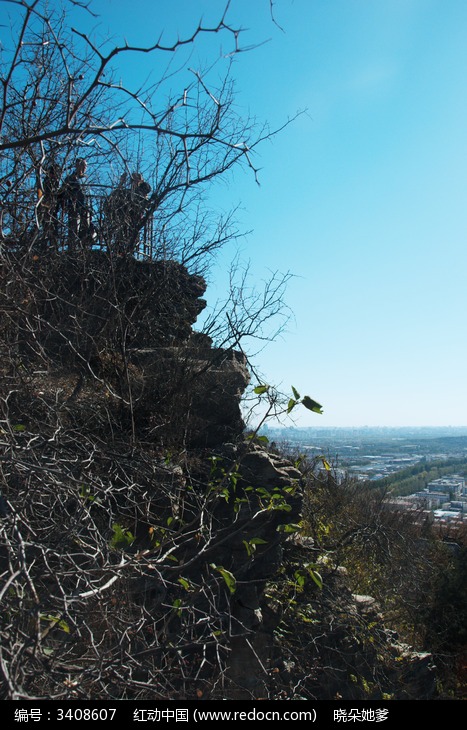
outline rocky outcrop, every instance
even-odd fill
[[[193,325],[206,304],[202,296],[207,286],[202,277],[189,273],[185,267],[174,261],[143,262],[130,258],[113,258],[100,251],[87,251],[86,255],[66,254],[35,257],[27,285],[35,294],[28,300],[30,308],[18,322],[19,356],[48,372],[47,382],[34,381],[37,389],[44,394],[53,379],[59,377],[64,406],[73,401],[73,418],[79,427],[101,431],[117,424],[134,431],[134,435],[144,439],[162,436],[165,445],[171,443],[192,448],[212,447],[237,438],[245,428],[240,409],[240,399],[250,380],[245,355],[230,349],[214,348],[209,337],[193,331]],[[64,380],[74,380],[75,387],[63,388]],[[84,423],[78,425],[81,410]]]
[[[110,259],[100,252],[87,252],[86,256],[52,255],[4,272],[4,291],[22,306],[9,309],[0,329],[7,358],[2,385],[2,475],[0,507],[0,570],[11,589],[2,593],[2,697],[64,697],[68,699],[357,699],[430,699],[435,691],[432,656],[414,652],[385,628],[383,613],[371,596],[353,595],[344,570],[322,559],[312,540],[299,534],[304,484],[301,472],[289,461],[245,435],[239,402],[250,378],[243,354],[213,347],[209,338],[193,333],[193,324],[204,306],[204,281],[176,263]]]
[[[289,462],[253,444],[246,443],[236,449],[239,479],[238,483],[239,495],[251,495],[240,511],[246,527],[227,545],[232,572],[239,578],[236,591],[231,602],[231,614],[234,628],[230,642],[231,653],[227,674],[233,695],[237,699],[268,696],[269,675],[274,655],[274,626],[264,614],[265,606],[264,592],[268,581],[278,574],[283,558],[283,550],[287,535],[283,527],[297,522],[300,518],[302,474]]]
[[[203,295],[207,286],[203,278],[189,273],[185,267],[174,261],[141,261],[131,258],[114,258],[101,251],[95,250],[82,255],[67,253],[36,256],[27,275],[26,283],[34,293],[29,317],[34,317],[36,338],[31,342],[30,353],[36,352],[39,344],[57,363],[58,359],[69,365],[81,359],[86,363],[100,357],[104,353],[139,348],[152,348],[181,345],[192,337],[192,326],[206,305]]]
[[[184,345],[169,347],[136,349],[129,351],[129,361],[135,368],[135,378],[141,385],[138,389],[138,420],[149,420],[153,411],[162,409],[171,415],[171,427],[178,423],[185,444],[193,448],[215,447],[238,438],[244,429],[244,424],[240,410],[240,401],[250,379],[245,357],[239,352],[206,347],[205,343],[199,346],[196,341]]]

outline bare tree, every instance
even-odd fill
[[[247,166],[255,176],[254,149],[271,132],[236,114],[229,63],[219,83],[194,70],[189,83],[163,101],[170,70],[151,86],[126,87],[118,82],[114,65],[131,53],[170,56],[209,33],[228,36],[231,55],[240,52],[240,31],[229,25],[226,12],[213,27],[198,26],[190,37],[165,45],[158,39],[151,47],[99,45],[90,35],[70,28],[67,9],[91,12],[87,6],[72,2],[58,15],[41,0],[9,1],[11,38],[1,55],[0,166],[1,245],[0,348],[2,355],[0,397],[0,672],[2,697],[17,699],[41,696],[56,699],[222,696],[233,637],[248,637],[248,630],[232,605],[237,580],[250,585],[249,571],[266,527],[288,519],[284,494],[250,491],[240,474],[241,448],[209,457],[190,454],[189,426],[203,398],[214,396],[203,381],[206,371],[216,371],[215,390],[227,388],[229,357],[233,362],[233,389],[240,392],[247,376],[242,345],[255,336],[265,340],[270,321],[283,311],[283,289],[288,277],[274,274],[261,294],[248,287],[245,273],[231,279],[230,294],[202,333],[195,336],[190,328],[203,306],[204,274],[213,254],[236,234],[233,216],[214,217],[202,198],[210,183],[236,166]],[[232,555],[241,556],[237,576],[232,573]],[[83,178],[97,193],[84,194]]]
[[[229,25],[227,17],[228,6],[216,25],[208,27],[200,24],[189,37],[165,44],[159,39],[150,46],[100,44],[89,35],[68,26],[67,5],[61,14],[50,10],[42,0],[14,0],[9,3],[11,38],[2,48],[1,65],[0,152],[0,180],[3,241],[12,246],[21,245],[26,234],[29,245],[44,229],[44,219],[57,205],[57,192],[50,181],[50,168],[60,177],[77,157],[87,157],[89,182],[114,187],[122,175],[142,166],[151,186],[131,244],[137,249],[138,230],[151,223],[149,254],[175,256],[191,262],[202,259],[222,245],[232,232],[229,221],[215,222],[213,234],[205,235],[212,223],[202,205],[201,190],[217,177],[242,164],[256,174],[253,157],[256,146],[272,133],[266,128],[258,128],[253,120],[239,116],[233,103],[234,93],[230,70],[231,58],[241,51],[240,30]],[[194,69],[179,75],[182,87],[178,93],[171,91],[178,81],[170,65],[155,82],[127,87],[118,80],[116,66],[130,56],[174,57],[183,47],[194,44],[208,33],[226,37],[231,47],[221,60],[220,76]],[[94,204],[97,209],[106,189],[97,189]],[[192,230],[180,237],[179,227],[185,227],[188,220]],[[72,3],[84,12],[91,13],[88,5]],[[50,239],[50,228],[44,232]]]

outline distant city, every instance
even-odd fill
[[[261,431],[269,440],[292,454],[310,456],[323,456],[329,461],[338,480],[348,474],[356,479],[376,485],[379,480],[385,480],[421,463],[427,476],[431,467],[445,462],[448,473],[439,478],[427,479],[422,487],[410,493],[403,492],[403,496],[396,495],[389,500],[394,507],[429,511],[437,522],[467,521],[467,491],[465,478],[467,471],[467,427],[424,427],[294,428],[273,428],[265,426]]]
[[[273,428],[266,425],[261,429],[261,433],[267,436],[269,440],[289,449],[299,451],[309,455],[324,455],[348,471],[368,479],[380,479],[422,460],[456,458],[467,457],[467,427],[331,427],[313,428],[309,427],[295,428],[291,427]]]

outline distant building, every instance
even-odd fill
[[[466,494],[465,478],[458,475],[452,475],[433,480],[427,484],[427,490],[431,493],[443,493],[448,495],[459,496]]]
[[[428,491],[428,489],[424,490],[416,493],[412,496],[418,500],[425,508],[430,509],[437,509],[441,508],[445,505],[449,504],[449,500],[447,498],[450,493],[442,492]]]
[[[462,524],[464,520],[462,512],[457,511],[450,508],[448,509],[442,509],[433,511],[435,522],[444,522],[449,523],[454,522],[458,524]]]

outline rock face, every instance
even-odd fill
[[[192,326],[206,305],[203,295],[207,286],[202,277],[190,274],[185,267],[174,261],[139,261],[132,258],[113,259],[101,251],[90,251],[83,257],[67,254],[38,258],[31,273],[35,275],[38,294],[36,298],[38,315],[44,322],[42,335],[45,346],[66,358],[70,353],[70,344],[82,354],[96,355],[99,346],[133,348],[153,348],[177,345],[187,342],[192,336]]]
[[[55,369],[59,363],[69,372],[76,370],[87,383],[87,402],[92,399],[96,405],[102,400],[97,383],[108,382],[108,392],[114,396],[104,405],[114,421],[124,418],[130,404],[132,427],[142,438],[165,431],[165,442],[171,439],[190,447],[211,447],[236,438],[245,428],[240,411],[240,400],[250,378],[244,354],[232,350],[214,348],[209,337],[193,332],[192,326],[206,305],[202,297],[207,287],[202,277],[189,273],[185,267],[174,261],[141,262],[131,258],[114,259],[99,251],[91,251],[83,258],[66,254],[37,259],[32,270],[33,284],[37,292],[28,321],[20,322],[21,332],[33,334],[21,338],[21,353],[37,358],[39,351]]]
[[[64,696],[64,676],[69,676],[69,699],[137,698],[142,699],[382,699],[426,699],[434,693],[434,672],[430,655],[415,654],[386,629],[379,608],[371,597],[352,595],[343,570],[321,566],[313,541],[299,536],[304,484],[301,472],[286,459],[245,437],[239,402],[250,378],[243,354],[213,347],[209,338],[194,333],[192,327],[204,305],[205,282],[175,262],[142,263],[131,259],[113,260],[96,251],[84,257],[61,255],[36,260],[29,266],[2,270],[5,297],[23,304],[9,310],[0,330],[4,352],[9,353],[0,387],[2,409],[2,476],[0,506],[0,571],[12,588],[3,592],[0,625],[4,678],[0,698]]]
[[[226,546],[223,558],[230,565],[232,573],[238,577],[237,588],[231,602],[232,634],[230,643],[231,653],[227,674],[233,696],[238,699],[267,696],[270,672],[274,654],[273,625],[264,614],[265,607],[264,592],[267,582],[277,575],[283,559],[283,549],[287,534],[283,531],[284,527],[299,520],[301,507],[301,473],[285,460],[255,445],[243,444],[235,449],[236,460],[239,476],[238,495],[251,495],[246,503],[242,504],[239,516],[245,526]]]
[[[240,411],[240,400],[250,380],[245,357],[239,352],[209,348],[204,344],[200,346],[196,342],[172,347],[135,349],[129,352],[129,362],[135,366],[137,375],[144,384],[144,395],[140,390],[137,418],[150,420],[152,411],[162,408],[171,415],[172,427],[178,422],[186,445],[195,448],[213,447],[235,439],[242,433],[244,426]],[[173,408],[174,399],[177,405]]]

